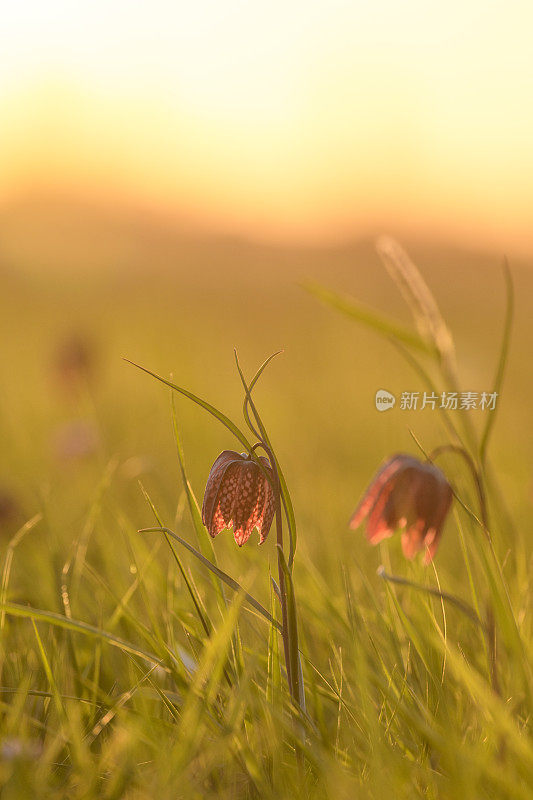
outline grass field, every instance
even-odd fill
[[[408,307],[370,244],[319,251],[258,247],[242,242],[177,236],[162,222],[81,214],[72,219],[18,208],[3,214],[2,291],[0,295],[0,534],[1,538],[0,773],[3,800],[23,798],[346,798],[530,798],[533,794],[531,557],[532,437],[531,306],[533,275],[524,264],[511,264],[515,302],[510,347],[484,466],[478,452],[490,412],[449,412],[460,438],[452,437],[439,410],[376,412],[373,395],[382,388],[394,393],[428,390],[424,379],[404,353],[376,331],[323,304],[300,284],[307,279],[348,295],[418,335]],[[169,389],[121,359],[129,358],[214,404],[244,430],[242,387],[232,354],[235,346],[248,380],[269,354],[284,349],[263,373],[253,393],[293,499],[298,539],[293,573],[306,708],[293,703],[287,685],[281,637],[270,622],[178,542],[137,530],[162,523],[205,554],[280,621],[280,608],[269,577],[278,575],[275,529],[260,549],[255,535],[240,549],[227,531],[212,541],[194,525],[179,463]],[[449,451],[437,461],[458,493],[433,565],[403,559],[399,534],[374,548],[347,521],[382,459],[400,450],[422,457],[411,431],[426,451],[461,439],[475,459],[487,497],[490,545],[481,527],[478,497],[465,458]],[[455,338],[460,391],[493,391],[506,315],[505,281],[499,258],[413,243],[410,248]],[[200,505],[210,466],[222,449],[243,449],[227,429],[187,398],[174,392],[176,418],[189,484]],[[409,349],[440,389],[445,389],[437,358]],[[376,573],[379,566],[409,583],[389,583]],[[448,594],[474,609],[474,621]]]

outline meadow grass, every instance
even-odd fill
[[[295,283],[252,276],[191,278],[117,279],[114,285],[78,278],[61,286],[13,280],[2,299],[2,482],[17,500],[17,513],[2,522],[0,694],[2,798],[378,798],[531,798],[533,786],[531,572],[529,429],[519,400],[521,388],[531,389],[518,365],[528,351],[519,334],[508,357],[511,301],[505,323],[505,279],[494,271],[480,297],[492,319],[483,318],[477,293],[442,279],[446,323],[411,283],[413,320],[392,289],[374,291],[387,280],[375,261],[371,278],[361,269],[362,302],[355,281],[317,271],[310,291],[343,313],[325,307]],[[232,433],[201,407],[119,359],[127,357],[206,400],[245,430],[242,387],[232,359],[236,344],[248,378],[267,354],[285,348],[252,390],[294,503],[297,537],[293,574],[304,695],[298,703],[288,689],[281,635],[275,530],[260,549],[255,536],[240,550],[227,532],[210,542],[197,511],[211,463],[223,448],[241,448]],[[455,449],[438,458],[457,495],[437,556],[429,567],[402,559],[398,535],[374,548],[347,526],[350,513],[382,458],[401,449],[419,456],[450,442],[470,454],[487,497],[485,521],[468,461]],[[501,406],[492,426],[489,414],[392,411],[379,415],[372,406],[376,389],[425,391],[430,387],[500,391]],[[60,378],[50,362],[54,344],[68,329],[87,329],[96,341],[94,374]],[[488,336],[471,345],[471,335],[485,322]],[[82,438],[77,451],[61,447],[68,436]],[[67,428],[72,420],[81,421],[93,434]],[[525,324],[518,292],[518,332]],[[459,331],[453,354],[448,332]]]

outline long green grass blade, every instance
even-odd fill
[[[183,448],[179,431],[174,400],[173,395],[171,402],[173,427],[182,479],[186,495],[189,511],[198,542],[199,549],[206,558],[216,565],[216,555],[211,538],[208,533],[203,523],[199,505],[187,475]],[[225,598],[221,582],[216,576],[212,575],[213,579],[213,584],[222,605],[225,605]]]
[[[11,602],[4,602],[1,607],[6,615],[28,619],[37,622],[45,622],[57,627],[99,639],[130,654],[135,655],[168,671],[167,665],[156,656],[119,637],[113,635],[88,623],[73,619],[57,613]]]
[[[493,392],[500,394],[503,382],[509,349],[514,315],[514,290],[511,272],[506,260],[503,265],[506,293],[506,308],[501,347],[499,359],[493,384]],[[488,414],[486,424],[481,438],[480,449],[480,460],[482,465],[484,464],[488,445],[490,437],[496,418],[497,403],[494,409]]]
[[[245,418],[247,418],[247,402],[251,407],[262,439],[272,453],[275,460],[279,479],[281,498],[287,520],[289,530],[290,544],[288,564],[291,571],[292,569],[297,543],[297,535],[295,517],[292,501],[283,472],[272,446],[266,429],[251,396],[251,389],[268,363],[278,354],[273,354],[270,358],[265,361],[256,374],[249,387],[247,383],[239,363],[237,352],[235,349],[235,359],[240,378],[245,391],[244,410]],[[251,427],[253,431],[253,425],[249,423]]]
[[[4,564],[0,589],[0,603],[4,603],[7,598],[7,593],[15,550],[18,545],[26,535],[30,531],[43,519],[41,513],[35,515],[22,526],[11,539],[8,544],[5,556]],[[0,631],[4,629],[5,616],[3,610],[0,615]],[[0,659],[3,659],[3,653]]]
[[[155,528],[147,528],[139,530],[139,533],[145,533],[154,532],[163,533],[173,538],[177,541],[199,560],[212,572],[232,589],[237,592],[242,592],[247,602],[262,616],[281,631],[281,627],[264,606],[246,591],[243,588],[239,583],[204,556],[184,539],[174,532],[167,528],[161,527]]]
[[[398,341],[392,340],[392,342],[403,357],[420,377],[430,392],[438,397],[440,393],[438,388],[428,373],[413,354],[402,344]],[[445,425],[451,437],[457,439],[458,442],[464,446],[462,439],[449,414],[446,409],[439,404],[438,409],[443,419]]]
[[[205,557],[216,565],[216,555],[212,541],[203,523],[199,505],[187,475],[183,448],[178,426],[174,398],[172,393],[171,400],[173,427],[181,473],[189,510],[199,547]],[[234,669],[237,673],[242,669],[242,644],[240,639],[239,628],[237,624],[233,642]],[[220,612],[227,607],[222,581],[213,573],[209,573],[218,601]]]
[[[273,590],[271,587],[271,612],[272,620],[269,631],[267,669],[267,675],[266,696],[268,704],[278,707],[280,702],[281,682],[281,673],[279,652],[278,639],[278,634],[280,626],[276,626],[274,617],[275,609],[274,603],[275,599]]]
[[[291,689],[292,697],[297,699],[303,709],[305,703],[303,682],[301,682],[301,666],[299,657],[298,642],[296,601],[292,577],[281,546],[277,544],[278,555],[285,580],[285,585],[287,608],[287,634],[289,646],[292,685]]]
[[[333,291],[313,282],[305,282],[302,287],[323,302],[381,335],[386,337],[395,339],[415,349],[423,352],[435,358],[439,358],[439,353],[435,346],[426,341],[414,331],[389,318],[384,316],[365,306],[358,303],[350,297]]]
[[[176,746],[174,754],[176,762],[175,768],[180,771],[190,760],[190,754],[195,744],[203,734],[203,729],[200,723],[202,719],[209,711],[215,700],[219,687],[220,678],[227,658],[227,650],[236,627],[240,611],[245,597],[244,592],[236,595],[230,607],[222,624],[216,631],[203,650],[202,657],[195,674],[184,705],[176,739]]]
[[[236,348],[234,351],[238,371],[245,390],[245,397],[243,403],[243,415],[251,431],[256,435],[257,431],[249,419],[248,407],[249,403],[252,407],[255,415],[258,415],[257,409],[251,398],[251,393],[255,385],[268,364],[278,355],[279,355],[284,351],[278,351],[270,355],[261,365],[253,377],[249,385],[248,386],[245,380],[244,375],[240,366]],[[260,420],[257,421],[261,429],[262,424]]]
[[[57,711],[63,723],[66,723],[67,719],[67,715],[63,701],[55,680],[52,669],[39,633],[35,618],[32,618],[31,620],[38,647],[39,652],[48,683],[50,687],[51,691]]]
[[[471,621],[485,630],[485,625],[474,608],[473,608],[460,598],[447,592],[444,592],[438,589],[420,584],[414,582],[401,576],[387,574],[383,567],[379,566],[377,574],[386,581],[411,588],[426,594],[448,602],[461,610]]]
[[[201,407],[223,424],[243,445],[249,452],[251,449],[251,444],[243,432],[225,415],[216,408],[193,393],[169,381],[146,368],[124,357],[123,360],[155,378],[157,380],[179,393],[185,396]]]
[[[454,376],[456,371],[455,354],[455,348],[452,335],[443,318],[435,298],[420,271],[400,245],[395,240],[388,236],[381,236],[376,243],[376,250],[385,266],[410,308],[417,328],[422,338],[433,343],[441,358],[441,363],[447,375]]]
[[[141,489],[148,503],[152,510],[161,530],[165,533],[165,537],[188,591],[205,633],[209,637],[213,628],[211,621],[203,610],[201,601],[191,581],[187,575],[180,558],[173,545],[166,530],[162,526],[162,520],[146,490],[141,483]]]

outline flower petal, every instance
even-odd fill
[[[241,461],[242,457],[239,453],[229,450],[224,450],[215,461],[210,471],[207,482],[202,507],[202,522],[206,527],[211,528],[218,492],[226,470],[231,463]]]
[[[273,473],[269,460],[262,455],[257,462],[245,453],[239,454],[233,451],[224,451],[216,460],[210,472],[206,487],[202,509],[202,520],[213,538],[224,529],[233,528],[234,537],[237,544],[241,546],[248,540],[253,530],[257,527],[261,544],[265,539],[271,526],[275,511],[274,493],[272,486]]]
[[[390,480],[382,488],[375,502],[367,523],[366,532],[366,536],[369,542],[376,544],[383,539],[391,536],[393,531],[388,522],[383,515],[385,507],[394,490],[394,481]]]
[[[432,518],[432,524],[427,533],[424,542],[426,549],[424,559],[426,565],[432,561],[438,546],[442,533],[444,522],[449,510],[453,498],[453,494],[450,485],[445,482],[441,487],[440,491],[441,497]]]
[[[253,529],[253,524],[249,529],[249,521],[255,505],[257,497],[259,483],[263,483],[262,476],[257,465],[252,460],[242,462],[239,466],[238,486],[234,494],[234,498],[232,510],[232,515],[235,540],[240,547],[247,541]]]
[[[211,522],[208,531],[213,538],[224,529],[231,527],[234,503],[239,484],[240,463],[236,462],[232,462],[226,468],[222,480],[219,485],[218,492],[216,497],[215,506]]]
[[[403,554],[407,559],[412,560],[421,549],[423,545],[425,523],[423,519],[418,519],[415,524],[411,525],[402,535],[401,541]]]
[[[350,529],[356,529],[370,512],[374,507],[381,491],[384,486],[391,477],[401,468],[403,460],[409,457],[402,454],[397,454],[387,460],[378,471],[362,497],[350,520],[349,525]]]

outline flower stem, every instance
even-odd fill
[[[481,474],[472,457],[465,448],[459,445],[451,444],[446,444],[436,448],[428,455],[428,460],[433,461],[441,454],[445,452],[453,452],[462,456],[467,464],[474,480],[480,508],[480,514],[483,531],[488,541],[491,541],[488,522],[488,511],[486,497]]]
[[[282,617],[282,634],[288,683],[291,696],[296,705],[300,707],[300,680],[298,664],[298,636],[294,592],[291,577],[284,558],[283,539],[283,524],[280,481],[276,461],[270,447],[263,441],[261,446],[267,454],[271,465],[273,477],[273,489],[275,501],[276,538],[278,553],[278,571]],[[286,585],[289,580],[292,586]]]
[[[378,576],[386,581],[409,587],[446,601],[460,609],[472,622],[479,626],[485,632],[487,632],[487,628],[474,609],[467,603],[457,596],[440,590],[417,583],[403,577],[389,574],[385,571],[384,567],[380,566],[377,571]]]
[[[270,477],[260,461],[256,461],[271,486],[274,495],[278,561],[278,570],[282,619],[282,634],[288,684],[291,696],[297,707],[301,707],[304,686],[300,687],[300,670],[295,593],[291,573],[294,556],[295,541],[293,537],[293,526],[291,526],[292,508],[282,473],[272,450],[267,432],[251,395],[251,390],[263,370],[275,354],[265,361],[250,384],[248,385],[240,366],[236,349],[235,352],[235,361],[245,393],[243,412],[247,425],[259,441],[249,449],[250,457],[254,458],[254,453],[257,448],[263,449],[269,460],[272,472]],[[289,553],[288,566],[284,554],[283,531],[283,516],[282,507],[286,517],[289,531]]]
[[[473,458],[462,446],[450,444],[437,447],[427,457],[432,461],[443,452],[453,452],[462,456],[466,462],[473,477],[479,504],[482,529],[490,548],[491,554],[497,564],[497,559],[491,535],[489,531],[488,509],[481,470],[477,466]],[[501,695],[497,666],[497,633],[494,609],[492,604],[488,600],[486,611],[486,622],[484,627],[486,638],[488,669],[493,690],[497,695]]]

